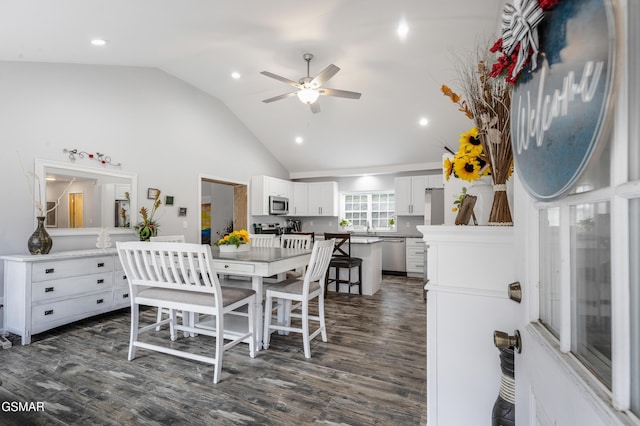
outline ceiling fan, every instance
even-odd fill
[[[318,101],[320,95],[346,98],[353,99],[360,99],[361,93],[336,89],[324,88],[320,87],[338,72],[340,68],[332,64],[323,69],[316,77],[311,78],[309,74],[309,69],[310,63],[314,56],[309,53],[304,53],[303,58],[307,63],[307,76],[302,78],[297,82],[280,76],[267,71],[262,71],[261,74],[283,82],[297,88],[297,90],[289,93],[263,100],[264,103],[269,103],[295,95],[304,103],[310,105],[311,110],[314,114],[320,112],[320,107]]]

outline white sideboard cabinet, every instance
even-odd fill
[[[27,255],[4,256],[0,257],[4,262],[4,330],[21,336],[23,345],[30,343],[32,335],[66,324],[95,315],[130,306],[128,284],[115,249],[92,249],[57,253],[37,256]]]

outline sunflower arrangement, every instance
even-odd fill
[[[442,93],[458,106],[459,110],[474,121],[475,126],[466,133],[462,134],[459,140],[460,144],[457,154],[450,151],[454,156],[452,160],[447,158],[443,164],[445,176],[448,180],[452,174],[456,177],[471,182],[487,175],[491,175],[494,188],[494,198],[489,220],[489,225],[512,225],[512,219],[506,195],[506,183],[513,170],[513,158],[510,128],[511,85],[503,79],[490,78],[491,69],[485,65],[491,61],[489,48],[480,47],[472,61],[459,60],[457,64],[457,72],[464,98],[445,85],[441,87]]]
[[[478,129],[475,126],[466,133],[461,134],[459,141],[459,149],[452,159],[446,158],[444,162],[445,179],[448,181],[452,175],[463,180],[471,182],[485,176],[490,174],[489,164],[483,150],[482,144],[478,134]]]
[[[226,245],[234,245],[238,248],[240,245],[250,243],[250,238],[248,232],[245,230],[241,230],[237,231],[234,231],[226,235],[213,244],[217,246]]]

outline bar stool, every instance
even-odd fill
[[[336,282],[336,292],[340,292],[340,284],[348,284],[348,294],[352,286],[357,285],[359,294],[362,295],[362,259],[357,257],[352,257],[350,247],[351,243],[350,240],[351,234],[347,233],[324,233],[325,240],[331,239],[335,239],[335,245],[332,259],[331,259],[325,281],[325,297],[330,283]],[[352,269],[358,267],[358,274],[357,281],[352,281]],[[348,278],[345,280],[340,278],[340,271],[347,268],[348,274]],[[330,274],[331,268],[335,268],[335,274],[334,278],[330,278]]]

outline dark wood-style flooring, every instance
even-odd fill
[[[251,360],[246,345],[241,344],[224,353],[221,381],[213,385],[213,366],[138,348],[136,360],[127,361],[130,315],[124,310],[83,321],[34,336],[34,343],[20,347],[18,339],[12,338],[14,347],[0,351],[0,401],[44,402],[44,412],[17,413],[0,410],[0,425],[294,425],[317,424],[342,425],[426,425],[426,322],[421,280],[385,275],[381,291],[373,297],[330,293],[326,299],[328,339],[326,344],[318,337],[311,342],[312,359],[304,359],[301,335],[273,336],[269,350],[260,352]],[[174,344],[196,346],[205,353],[212,339],[202,335],[195,338],[182,338]],[[168,330],[160,330],[153,339],[168,339]],[[156,311],[148,310],[142,314],[150,323]]]

